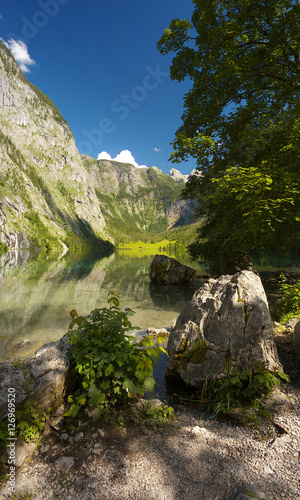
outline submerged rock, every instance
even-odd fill
[[[174,284],[182,284],[191,283],[195,279],[196,275],[196,271],[192,268],[184,265],[177,261],[177,260],[164,255],[155,255],[151,263],[149,273],[150,281],[153,283],[159,283],[167,285]]]
[[[267,369],[273,370],[281,366],[278,359],[277,350],[273,337],[273,325],[269,311],[266,295],[259,276],[250,271],[242,271],[232,276],[228,275],[222,276],[218,279],[211,279],[200,288],[178,318],[175,327],[170,336],[168,346],[169,355],[167,366],[166,376],[170,378],[179,376],[188,386],[201,387],[205,380],[212,379],[225,375],[229,363],[238,365],[241,370],[251,368],[258,362],[263,362]]]

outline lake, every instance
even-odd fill
[[[11,251],[0,258],[0,361],[23,359],[33,354],[35,350],[47,342],[61,338],[67,331],[71,319],[69,313],[74,307],[80,315],[87,315],[93,309],[107,306],[108,291],[115,290],[120,296],[121,308],[129,307],[137,313],[132,317],[132,324],[137,327],[135,335],[139,336],[147,328],[170,327],[193,295],[193,288],[150,284],[148,274],[150,263],[157,250],[151,255],[150,249],[139,248],[138,253],[124,250],[100,259],[72,257],[67,254],[59,259],[40,259],[38,254],[32,259],[27,251]],[[299,255],[280,257],[262,253],[254,256],[255,267],[266,280],[281,270],[299,272],[300,260]],[[208,273],[207,267],[190,262],[186,254],[177,255],[171,249],[161,248],[161,252],[177,258],[182,262],[195,268],[200,276]],[[198,280],[194,284],[197,289],[205,280]],[[24,345],[16,346],[27,339]]]
[[[72,259],[68,254],[60,259],[49,259],[40,260],[38,255],[31,259],[27,251],[11,251],[0,258],[0,361],[23,359],[33,354],[35,350],[47,342],[59,339],[66,333],[71,319],[69,313],[73,308],[77,310],[79,315],[87,315],[93,309],[107,306],[108,292],[114,289],[120,296],[121,308],[130,307],[136,314],[131,318],[133,325],[137,327],[136,335],[150,327],[156,328],[170,326],[191,298],[195,289],[186,286],[180,287],[156,285],[151,284],[148,275],[149,266],[154,255],[149,254],[149,249],[144,253],[141,248],[138,255],[123,250],[101,259],[83,258]],[[180,256],[181,262],[192,265],[201,274],[207,274],[207,268],[191,264],[187,257]],[[200,286],[201,280],[194,285]]]

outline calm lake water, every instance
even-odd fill
[[[67,332],[70,319],[69,312],[74,308],[82,315],[86,315],[95,308],[107,306],[108,291],[115,290],[119,293],[122,309],[129,307],[137,313],[132,317],[133,325],[138,326],[136,335],[140,334],[139,330],[145,330],[150,327],[156,328],[170,326],[191,298],[194,290],[186,286],[182,287],[155,285],[150,284],[148,274],[149,267],[153,256],[149,255],[132,256],[123,251],[98,260],[86,259],[73,260],[67,255],[60,259],[39,260],[30,258],[28,252],[11,252],[0,258],[0,361],[8,360],[23,359],[34,353],[37,348],[50,341],[59,339]],[[254,259],[256,268],[266,279],[282,270],[300,272],[300,256],[278,257],[261,254]],[[196,268],[200,275],[208,274],[207,268],[190,262],[186,256],[170,255],[178,258],[182,262]],[[198,280],[194,283],[197,289],[205,280]],[[16,347],[25,340],[29,341],[24,346]]]
[[[71,319],[69,313],[74,308],[82,315],[87,315],[93,309],[107,306],[108,291],[115,290],[120,296],[121,308],[129,307],[137,313],[131,318],[133,325],[137,327],[136,335],[142,334],[137,330],[144,330],[150,327],[156,328],[170,326],[191,298],[194,290],[188,287],[169,287],[149,284],[148,270],[153,256],[132,257],[123,251],[98,260],[86,259],[74,261],[67,255],[60,259],[39,260],[30,258],[28,253],[18,251],[7,254],[0,259],[0,361],[22,359],[34,353],[37,348],[50,341],[57,340],[66,333]],[[193,265],[201,275],[207,273],[207,268]],[[185,258],[180,260],[187,264],[192,264]],[[17,345],[27,339],[26,345]],[[195,282],[197,288],[202,282]]]

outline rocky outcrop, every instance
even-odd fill
[[[164,255],[156,255],[151,263],[149,271],[149,275],[151,283],[158,283],[167,285],[174,284],[184,284],[191,283],[195,279],[196,275],[196,271],[192,268],[184,265],[177,261],[177,260]]]
[[[169,177],[173,178],[175,181],[176,182],[182,183],[182,182],[186,183],[189,177],[189,175],[185,175],[180,172],[180,171],[174,168],[173,168],[168,172]]]
[[[260,278],[250,271],[242,271],[232,276],[228,275],[222,276],[217,280],[211,279],[196,292],[191,301],[182,312],[178,318],[174,329],[170,336],[168,345],[169,357],[167,363],[167,375],[180,377],[186,384],[197,387],[201,386],[205,380],[215,378],[225,374],[229,363],[237,365],[242,369],[249,369],[258,362],[263,362],[268,369],[273,370],[280,367],[276,348],[273,338],[273,325],[269,311],[267,300]]]
[[[20,233],[16,231],[14,231],[6,233],[4,231],[0,231],[0,241],[2,244],[6,244],[11,250],[21,250],[26,249],[30,247],[30,243],[27,237],[26,233]]]
[[[40,405],[41,409],[56,408],[62,403],[70,370],[70,364],[67,355],[68,348],[67,335],[57,342],[50,342],[42,347],[20,367],[16,367],[11,363],[4,363],[0,364],[0,420],[6,417],[8,413],[7,398],[9,388],[16,398],[16,408],[30,396],[31,402],[36,402]]]

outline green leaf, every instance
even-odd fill
[[[133,382],[133,381],[127,378],[123,381],[122,387],[123,389],[127,389],[129,393],[134,395],[136,392],[136,386]]]
[[[70,409],[66,412],[65,411],[64,416],[69,416],[76,417],[78,414],[81,408],[79,405],[75,404],[73,404]]]
[[[108,376],[106,377],[110,376],[114,369],[114,365],[113,364],[109,364],[107,368],[105,370],[105,376]]]
[[[75,318],[70,322],[69,329],[70,330],[75,326],[73,325],[78,325],[79,327],[86,321],[85,317],[81,316]]]
[[[90,384],[88,380],[84,381],[82,381],[82,385],[83,389],[87,389],[88,388]]]
[[[149,377],[147,377],[144,381],[144,385],[146,389],[150,392],[152,392],[153,391],[156,384],[155,380],[153,376]]]
[[[24,421],[22,421],[18,423],[17,427],[22,430],[24,430],[27,426],[28,428],[28,423]]]
[[[157,349],[158,348],[154,348],[150,347],[146,349],[145,350],[144,352],[150,357],[155,357],[158,361],[159,357],[159,353]]]

